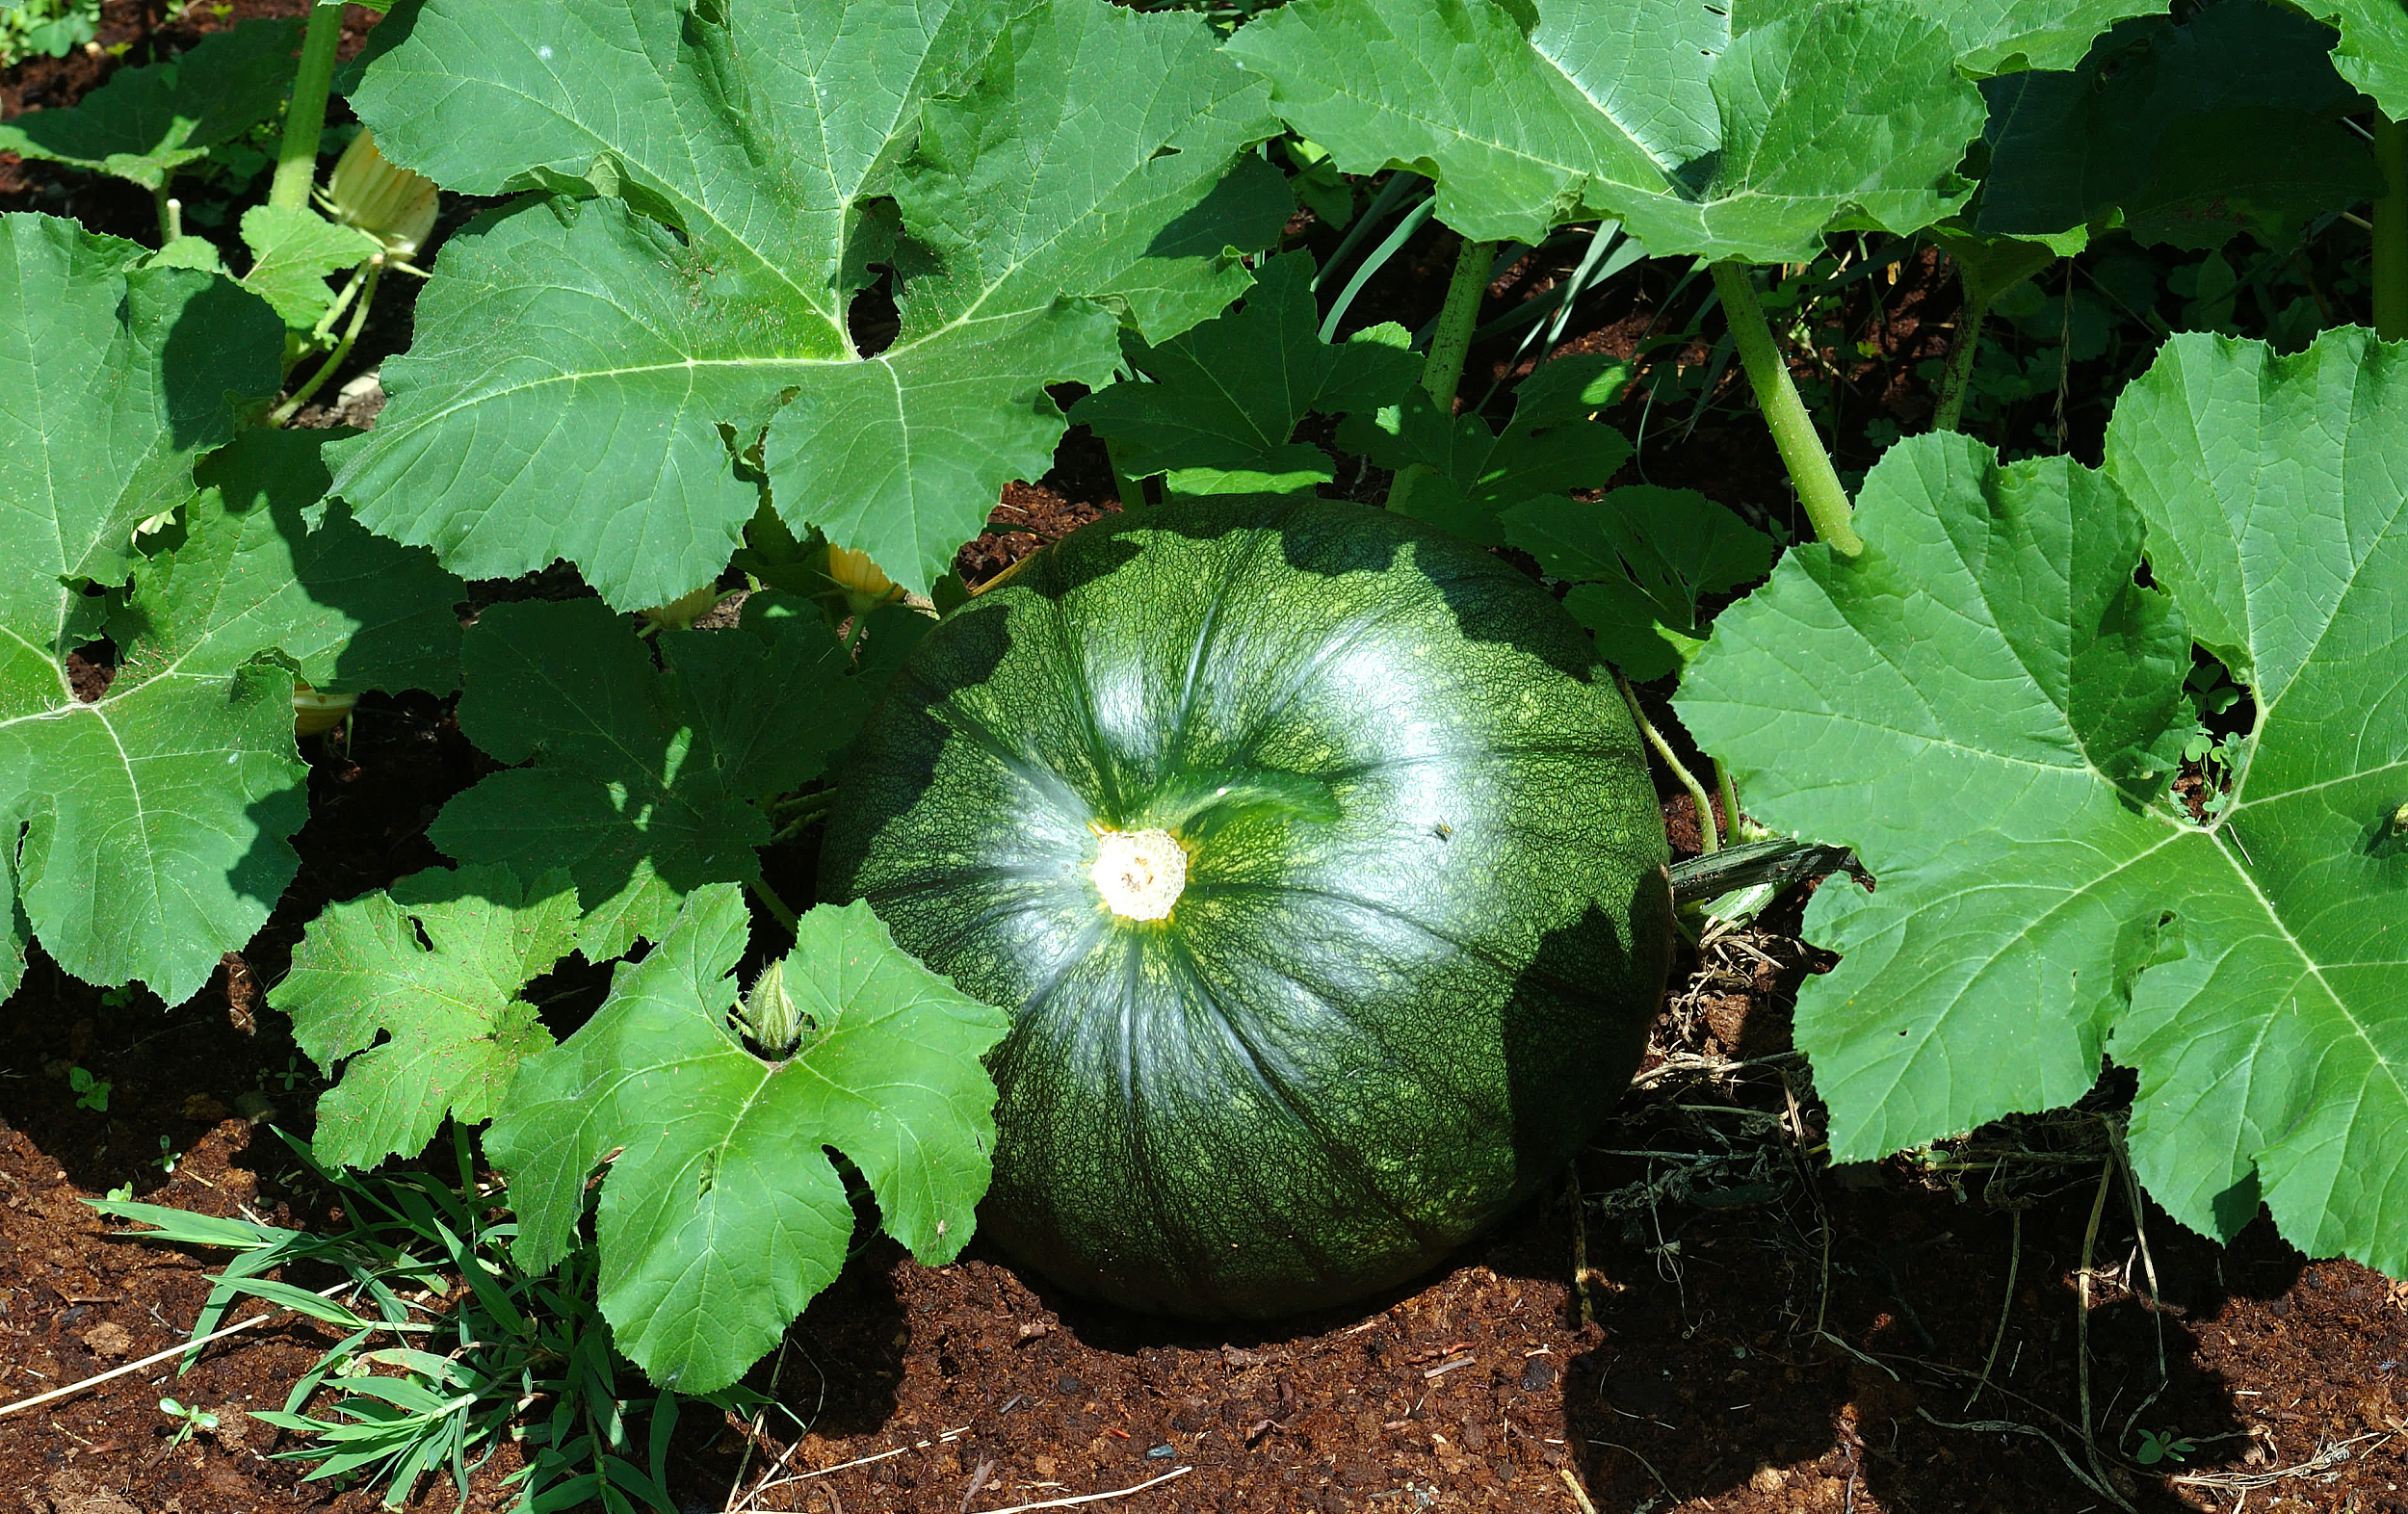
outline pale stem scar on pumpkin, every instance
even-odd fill
[[[1189,858],[1183,845],[1166,830],[1158,828],[1133,832],[1099,830],[1099,854],[1088,874],[1104,902],[1117,915],[1129,920],[1151,921],[1166,918],[1185,887]]]

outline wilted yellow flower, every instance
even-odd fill
[[[437,211],[437,185],[418,173],[391,165],[376,147],[372,132],[362,129],[342,154],[319,201],[333,220],[363,229],[382,241],[388,253],[406,259],[415,252],[432,231]]]
[[[826,550],[824,573],[833,586],[844,592],[851,613],[857,615],[902,596],[902,591],[864,552],[830,545]]]

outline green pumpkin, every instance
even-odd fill
[[[993,1056],[1000,1145],[981,1224],[1008,1253],[1066,1287],[1141,1310],[1201,1317],[1271,1316],[1341,1301],[1408,1279],[1495,1221],[1563,1166],[1629,1083],[1668,966],[1672,917],[1661,820],[1634,724],[1583,631],[1537,587],[1491,556],[1400,517],[1349,504],[1248,502],[1138,511],[1086,527],[937,625],[910,655],[857,744],[824,838],[823,898],[866,898],[904,948],[1016,1020]]]

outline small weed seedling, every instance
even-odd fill
[[[220,1423],[216,1416],[196,1406],[187,1406],[171,1397],[164,1397],[159,1401],[160,1411],[178,1421],[177,1427],[170,1443],[170,1449],[181,1446],[199,1430],[215,1430]]]
[[[2133,1458],[2141,1466],[2153,1466],[2162,1462],[2183,1463],[2195,1449],[2195,1443],[2172,1428],[2156,1431],[2145,1429],[2139,1432],[2139,1443]]]
[[[75,1107],[100,1112],[106,1112],[113,1084],[110,1081],[97,1079],[89,1070],[75,1065],[68,1070],[67,1077],[69,1087],[75,1095]]]

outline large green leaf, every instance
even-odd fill
[[[1506,509],[1501,520],[1506,541],[1531,554],[1549,575],[1574,583],[1565,607],[1595,634],[1600,653],[1633,679],[1647,681],[1675,672],[1709,634],[1700,623],[1701,600],[1762,577],[1771,565],[1772,541],[1728,509],[1692,490],[1633,485],[1611,491],[1593,503],[1548,495]]]
[[[1959,66],[1978,76],[2015,72],[2024,69],[2065,69],[2079,63],[2097,36],[2127,16],[2162,13],[2168,9],[2168,0],[1951,0],[1936,8],[1957,51]]]
[[[1438,215],[1469,238],[1536,240],[1548,225],[1587,216],[1614,216],[1653,252],[1783,262],[1814,256],[1826,230],[1852,227],[1911,231],[1948,215],[1968,191],[1950,172],[1980,127],[1980,96],[1954,65],[1957,44],[1945,25],[1899,0],[1804,0],[1726,10],[1680,0],[1535,0],[1535,14],[1486,0],[1298,0],[1241,29],[1227,50],[1273,83],[1275,108],[1352,173],[1406,166],[1438,179]],[[2016,33],[2012,7],[1983,6],[1972,34],[1991,57]]]
[[[2179,25],[2162,16],[2127,21],[2101,39],[2077,68],[2025,73],[1985,82],[1991,159],[1974,225],[1984,235],[2029,237],[2126,225],[2138,239],[2193,248],[2215,247],[2244,229],[2271,247],[2287,247],[2313,217],[2380,194],[2381,181],[2363,141],[2337,118],[2354,106],[2358,92],[2334,69],[2332,31],[2290,11],[2253,0],[2219,0]]]
[[[96,983],[147,982],[173,1004],[196,991],[221,958],[255,932],[298,865],[285,841],[304,818],[286,673],[249,662],[281,634],[270,624],[249,647],[215,637],[217,607],[164,587],[137,589],[131,608],[151,633],[120,647],[118,676],[98,702],[80,702],[67,676],[65,654],[97,635],[102,601],[82,594],[80,584],[118,585],[131,572],[133,526],[191,498],[193,457],[233,435],[234,405],[266,399],[278,383],[282,327],[266,306],[219,278],[188,270],[133,268],[144,249],[46,217],[0,217],[0,838],[16,857],[13,906],[64,968]]]
[[[1602,355],[1575,355],[1547,362],[1517,387],[1512,414],[1500,431],[1473,412],[1454,416],[1415,386],[1400,404],[1348,416],[1338,431],[1340,444],[1392,469],[1426,469],[1390,499],[1390,507],[1489,547],[1505,543],[1502,511],[1536,498],[1603,486],[1632,453],[1622,432],[1593,418],[1597,410],[1610,404],[1630,378],[1628,366]]]
[[[505,868],[476,868],[415,874],[386,890],[330,906],[311,924],[286,978],[270,992],[270,1004],[293,1017],[295,1040],[327,1071],[342,1062],[341,1081],[318,1101],[316,1150],[326,1160],[364,1168],[390,1155],[414,1156],[425,1147],[447,1113],[463,1122],[481,1122],[495,1113],[517,1062],[554,1043],[518,990],[572,950],[578,913],[574,890],[557,874],[528,889]]]
[[[662,1385],[707,1393],[735,1380],[838,1273],[853,1228],[853,1208],[825,1149],[840,1151],[867,1180],[887,1232],[931,1265],[950,1261],[970,1239],[993,1150],[995,1091],[979,1060],[1008,1030],[1008,1016],[962,994],[901,952],[865,902],[808,911],[781,969],[786,993],[804,1016],[802,1041],[786,1060],[766,1060],[746,1049],[728,1025],[748,922],[739,890],[720,884],[694,894],[658,946],[640,963],[619,968],[603,1008],[557,1049],[527,1060],[487,1146],[509,1176],[522,1229],[514,1250],[531,1270],[552,1266],[575,1240],[589,1174],[609,1158],[600,1199],[601,1305],[621,1348]]]
[[[1321,341],[1311,283],[1315,264],[1308,253],[1294,253],[1266,261],[1243,305],[1155,348],[1135,344],[1130,361],[1151,381],[1119,383],[1080,401],[1071,414],[1108,441],[1116,469],[1132,479],[1165,473],[1168,493],[1304,492],[1335,477],[1328,453],[1291,438],[1308,413],[1335,415],[1397,404],[1420,376],[1422,360],[1407,350],[1400,327],[1378,327],[1340,346]],[[1281,480],[1285,487],[1263,487],[1270,480]]]
[[[2341,35],[2334,59],[2341,75],[2371,97],[2391,120],[2408,119],[2408,9],[2395,0],[2292,0],[2293,4],[2336,27]]]
[[[1060,379],[1101,386],[1119,365],[1115,318],[1157,341],[1214,312],[1246,285],[1229,246],[1263,247],[1290,206],[1280,175],[1241,149],[1274,131],[1263,91],[1217,55],[1199,17],[1060,0],[1008,21],[997,4],[861,0],[670,8],[640,0],[566,0],[533,13],[504,0],[424,0],[380,25],[355,104],[390,159],[472,194],[540,186],[592,195],[508,208],[451,239],[418,308],[414,349],[382,371],[395,399],[373,434],[348,445],[338,485],[372,530],[437,547],[448,566],[470,576],[512,575],[565,556],[617,608],[667,602],[722,569],[760,496],[731,457],[762,434],[774,506],[787,522],[868,553],[899,582],[926,589],[1011,479],[1041,474],[1065,424],[1042,386]],[[848,329],[848,308],[886,261],[898,271],[901,335],[866,357]]]
[[[192,50],[171,61],[120,70],[72,108],[29,112],[0,126],[0,149],[117,175],[157,192],[178,169],[276,115],[293,74],[301,23],[287,19],[250,20],[202,39]]]
[[[2255,343],[2180,335],[2118,404],[2103,474],[2052,458],[2002,468],[1970,440],[1931,435],[1895,447],[1868,479],[1858,515],[1871,550],[1851,562],[1817,545],[1793,549],[1766,588],[1722,616],[1679,705],[1701,744],[1732,763],[1751,810],[1773,824],[1855,844],[1879,892],[1827,886],[1816,896],[1806,932],[1845,956],[1801,993],[1797,1029],[1832,1111],[1835,1154],[1864,1158],[1935,1138],[2004,1112],[2067,1103],[2093,1083],[2103,1048],[2142,1074],[2131,1136],[2137,1170],[2185,1223],[2228,1238],[2266,1201],[2285,1235],[2312,1254],[2346,1253],[2394,1273],[2408,1266],[2408,1176],[2396,1162],[2408,1106],[2408,844],[2399,816],[2408,780],[2408,351],[2343,328],[2287,359]],[[2257,718],[2227,806],[2203,826],[2166,790],[2191,715],[2182,692],[2194,637],[2252,688]],[[2148,566],[2163,591],[2135,585],[2145,533]]]
[[[141,593],[111,621],[111,633],[127,645],[145,638],[158,653],[227,667],[271,648],[311,687],[329,693],[421,689],[443,694],[458,687],[460,630],[455,606],[467,597],[464,584],[437,566],[431,553],[374,536],[349,519],[342,503],[326,499],[329,477],[320,454],[324,433],[263,429],[246,431],[196,468],[200,494],[186,509],[184,540],[136,571]]]
[[[501,604],[486,611],[465,640],[461,728],[481,748],[507,763],[532,765],[489,775],[449,803],[429,833],[437,847],[464,863],[508,864],[525,878],[560,870],[573,878],[585,913],[577,943],[594,961],[619,955],[638,938],[659,941],[686,895],[707,883],[754,881],[771,828],[754,803],[816,777],[859,722],[859,681],[846,676],[842,645],[818,618],[793,620],[775,637],[720,631],[662,634],[662,669],[631,622],[593,600]]]

